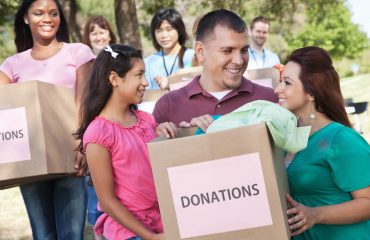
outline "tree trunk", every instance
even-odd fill
[[[78,7],[76,0],[62,0],[61,3],[63,10],[68,26],[71,39],[72,42],[81,42],[82,38],[81,29],[77,21],[77,17]]]
[[[115,0],[115,14],[117,30],[119,36],[121,40],[124,44],[132,46],[139,49],[142,49],[141,40],[139,30],[139,25],[137,16],[135,0]]]

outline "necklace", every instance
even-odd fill
[[[173,62],[172,66],[170,70],[170,72],[168,72],[168,68],[167,70],[165,59],[163,49],[162,51],[162,57],[164,68],[166,72],[167,76],[171,75],[175,65],[176,61],[178,57],[178,53],[176,56]]]
[[[260,67],[254,52],[251,48],[248,48],[248,50],[251,54],[253,58],[253,59],[255,62],[258,68],[263,68],[265,63],[265,57],[266,57],[264,49],[263,50],[263,55],[262,66]]]

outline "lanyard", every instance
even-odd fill
[[[248,48],[248,50],[251,54],[258,68],[263,68],[265,64],[265,60],[266,56],[264,48],[263,50],[263,57],[262,66],[260,67],[254,52],[251,48]]]
[[[178,53],[176,56],[173,62],[172,66],[170,70],[170,72],[168,72],[168,68],[167,70],[164,54],[163,50],[162,53],[162,58],[165,71],[167,75],[167,76],[171,75],[175,64],[178,57]]]

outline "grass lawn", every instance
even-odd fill
[[[5,190],[0,190],[0,240],[32,240],[31,232],[26,211],[23,202],[19,189],[18,187]],[[343,94],[345,98],[353,98],[354,102],[365,101],[370,101],[370,74],[366,74],[344,79],[341,82]],[[370,143],[370,117],[369,115],[365,130],[364,136]],[[86,227],[85,235],[87,240],[93,239],[92,234],[92,230],[90,226]]]
[[[355,102],[360,102],[365,101],[370,102],[370,74],[363,74],[365,75],[360,75],[348,78],[342,79],[341,83],[341,87],[344,98],[353,98],[354,103]],[[364,127],[364,133],[363,135],[368,142],[370,142],[370,114],[368,109],[366,125]],[[353,120],[353,116],[350,115],[350,119]]]

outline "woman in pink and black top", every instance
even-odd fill
[[[75,135],[79,139],[83,140],[80,146],[80,151],[85,152],[91,174],[98,197],[99,202],[98,207],[104,212],[98,219],[95,226],[95,232],[109,239],[164,239],[163,230],[150,162],[146,144],[155,138],[157,134],[171,136],[175,135],[175,125],[171,123],[163,123],[157,127],[155,120],[150,114],[136,110],[136,105],[142,101],[148,83],[144,77],[145,69],[141,51],[128,46],[120,45],[109,45],[97,57],[86,91],[83,97],[81,113],[82,124]]]
[[[71,88],[75,91],[76,106],[79,106],[80,97],[86,76],[95,57],[88,46],[78,43],[69,43],[67,24],[61,6],[57,0],[23,0],[15,16],[14,28],[17,53],[5,60],[0,67],[0,84],[9,84],[33,80],[38,80]],[[22,185],[20,189],[26,206],[35,240],[58,239],[79,240],[83,239],[86,208],[86,198],[83,177],[73,176]],[[82,173],[82,156],[78,156],[74,167]]]

